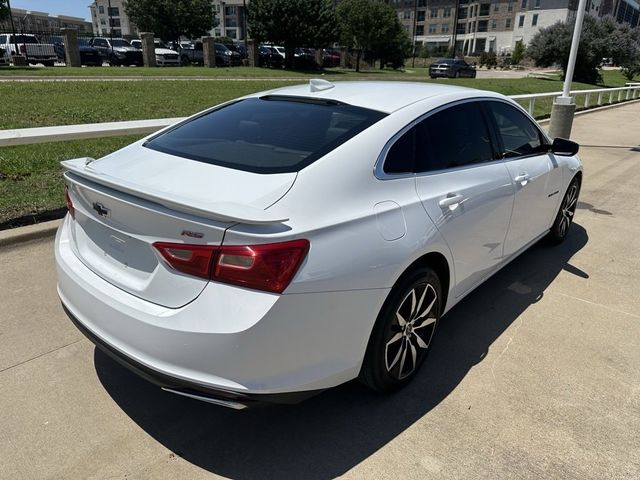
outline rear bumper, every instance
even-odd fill
[[[385,289],[278,295],[210,282],[196,299],[181,308],[166,308],[134,296],[100,278],[84,265],[72,251],[68,232],[70,220],[68,216],[58,231],[55,244],[59,296],[72,321],[95,343],[135,372],[164,388],[187,395],[234,402],[246,405],[261,401],[291,403],[352,379],[358,375],[369,335],[381,304],[387,293]]]

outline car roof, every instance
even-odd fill
[[[306,98],[332,100],[360,107],[390,113],[419,101],[440,96],[456,96],[460,98],[471,98],[475,96],[505,98],[502,94],[458,86],[421,82],[362,81],[341,81],[332,83],[321,80],[322,84],[327,89],[316,91],[308,84],[279,88],[265,93],[269,95],[293,96]],[[249,96],[263,96],[264,92]]]

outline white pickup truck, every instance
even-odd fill
[[[40,43],[37,37],[31,34],[16,34],[15,36],[11,34],[0,34],[0,48],[4,49],[9,56],[14,55],[21,55],[26,56],[28,63],[35,64],[40,63],[46,66],[53,66],[57,59],[55,48],[53,44],[46,44]],[[16,51],[16,45],[18,50]]]

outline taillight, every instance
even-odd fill
[[[66,206],[72,218],[75,219],[75,209],[72,202],[69,192],[68,186],[66,184],[65,186],[65,196]]]
[[[298,270],[309,249],[309,242],[304,239],[278,243],[244,246],[209,246],[155,242],[154,246],[169,265],[176,270],[188,274],[217,281],[275,293],[282,293],[289,284]]]
[[[176,270],[184,273],[208,279],[210,276],[211,266],[213,257],[218,248],[214,246],[199,245],[179,244],[160,242],[152,244],[159,252],[169,265]]]
[[[211,278],[214,280],[250,288],[277,293],[282,293],[290,283],[309,250],[309,243],[306,239],[279,243],[245,246],[221,246],[215,261]]]

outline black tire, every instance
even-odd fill
[[[456,71],[454,78],[460,78],[460,71]]]
[[[548,238],[552,243],[557,244],[563,242],[567,235],[571,224],[573,220],[579,196],[581,184],[579,178],[573,178],[568,187],[561,202],[559,209],[553,224],[548,234]]]
[[[43,66],[48,67],[54,67],[55,63],[54,61],[44,61],[42,62]]]
[[[361,382],[373,390],[381,392],[393,391],[407,384],[414,376],[430,351],[431,343],[443,306],[442,301],[443,297],[440,280],[433,270],[427,267],[423,267],[411,271],[400,279],[388,296],[379,314],[370,337],[359,378]]]
[[[187,55],[183,55],[181,58],[181,65],[184,66],[188,66],[192,63]]]

